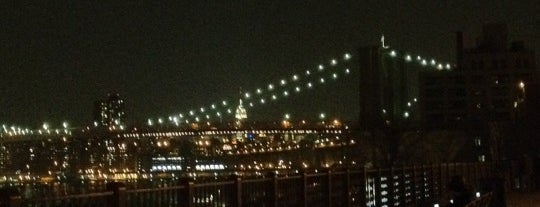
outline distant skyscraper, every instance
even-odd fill
[[[237,127],[241,127],[243,123],[244,120],[247,119],[247,112],[245,108],[243,107],[242,96],[242,90],[240,87],[239,94],[239,104],[236,109],[235,114],[236,123]]]
[[[110,130],[122,130],[125,126],[125,105],[124,100],[120,98],[119,94],[113,93],[109,93],[107,99],[95,102],[94,120],[96,125],[109,127]]]

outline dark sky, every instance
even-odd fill
[[[484,22],[504,22],[508,24],[512,39],[524,40],[529,48],[540,51],[540,5],[536,0],[518,1],[458,0],[438,1],[428,0],[396,1],[392,0],[324,2],[312,1],[301,3],[277,0],[273,1],[198,1],[168,4],[158,1],[125,3],[91,3],[71,2],[63,4],[39,3],[3,3],[0,14],[0,122],[34,127],[45,121],[55,124],[67,119],[77,125],[91,122],[93,101],[106,97],[108,91],[116,91],[126,100],[129,121],[139,121],[186,111],[237,96],[239,87],[251,90],[269,83],[316,66],[365,44],[377,42],[381,33],[386,36],[387,43],[393,47],[450,61],[454,59],[454,31],[461,30],[465,32],[465,43],[471,47]],[[329,116],[351,119],[356,118],[358,96],[354,91],[355,77],[345,77],[323,87],[266,106],[249,109],[250,117],[279,119],[286,111],[296,118],[310,118],[323,111]],[[358,75],[356,70],[351,76]]]

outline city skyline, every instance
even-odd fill
[[[257,4],[197,3],[174,6],[134,4],[128,5],[93,5],[89,4],[47,5],[10,5],[1,16],[7,28],[2,33],[1,57],[3,74],[1,78],[2,95],[0,121],[12,124],[38,126],[44,121],[59,123],[66,120],[78,125],[91,123],[93,102],[102,98],[109,92],[118,92],[126,100],[127,120],[141,122],[149,118],[163,117],[223,100],[238,97],[238,87],[253,90],[292,74],[299,73],[347,53],[355,54],[357,47],[366,44],[377,44],[382,33],[392,47],[430,56],[453,63],[455,50],[454,31],[464,31],[466,47],[473,45],[483,22],[503,22],[509,25],[512,40],[524,40],[528,48],[538,50],[539,41],[537,35],[539,21],[532,2],[496,4],[484,2],[433,2],[415,1],[410,4],[383,1],[375,4],[345,3],[315,3],[308,5],[281,2]],[[291,113],[294,118],[317,115],[322,112],[343,119],[357,118],[357,97],[355,77],[349,77],[346,81],[312,91],[300,97],[293,97],[279,106],[263,107],[251,112],[260,117],[279,118],[282,113]],[[416,9],[405,11],[402,7],[411,7]],[[436,18],[431,12],[437,12]]]

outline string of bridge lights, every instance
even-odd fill
[[[336,59],[331,59],[328,65],[320,64],[313,69],[309,69],[299,73],[289,75],[289,78],[282,78],[275,82],[269,83],[263,87],[259,87],[253,90],[243,92],[240,97],[244,106],[252,108],[292,96],[313,88],[318,85],[322,85],[329,81],[336,81],[340,76],[350,74],[351,70],[347,67],[338,69],[339,62],[348,62],[352,57],[349,53],[345,53],[340,60]],[[160,117],[155,120],[149,118],[147,123],[150,127],[155,124],[162,124],[166,122],[171,123],[177,126],[184,123],[188,124],[206,121],[210,121],[214,119],[221,119],[225,116],[234,116],[235,109],[228,100],[223,100],[218,104],[214,103],[209,105],[209,107],[200,107],[197,109],[193,109],[186,112],[169,116],[167,121]]]
[[[453,66],[449,63],[443,63],[436,60],[432,58],[431,59],[422,57],[423,56],[418,55],[415,57],[412,55],[408,53],[399,54],[396,50],[392,49],[388,49],[388,55],[393,58],[398,58],[402,57],[405,61],[405,62],[410,63],[414,62],[419,64],[422,66],[430,66],[438,70],[451,70]]]
[[[336,80],[342,75],[347,75],[351,73],[350,69],[346,67],[340,72],[336,71],[339,61],[348,62],[352,57],[349,53],[345,53],[340,61],[334,59],[330,60],[329,65],[320,64],[314,69],[309,69],[301,73],[290,75],[289,78],[283,78],[276,82],[267,84],[265,87],[260,87],[250,91],[243,92],[241,99],[247,107],[251,108],[271,102],[297,94],[305,90],[311,89],[317,85],[322,85],[331,80]],[[217,118],[221,120],[224,116],[234,116],[234,108],[227,99],[220,102],[211,104],[207,107],[201,107],[187,111],[187,112],[169,116],[168,122],[178,126],[183,123],[187,124],[213,120]],[[393,58],[403,58],[408,63],[416,63],[426,67],[431,67],[438,70],[451,70],[453,66],[449,63],[443,63],[431,58],[425,58],[419,55],[415,57],[409,53],[399,54],[396,49],[391,49],[387,46],[383,46],[384,51],[389,56]],[[162,124],[166,122],[163,118],[157,118],[156,120],[148,119],[147,123],[150,127],[155,124]],[[323,74],[327,71],[331,71],[334,70],[331,74]],[[307,80],[302,83],[301,80]]]

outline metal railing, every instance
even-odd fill
[[[121,183],[109,183],[106,192],[39,199],[25,199],[16,194],[0,194],[0,206],[13,207],[30,206],[34,207],[49,206],[93,206],[106,207],[173,206],[185,207],[214,206],[301,206],[305,207],[334,206],[415,206],[426,204],[432,204],[441,199],[446,189],[446,185],[453,176],[462,176],[475,191],[480,191],[482,182],[492,176],[492,166],[487,163],[456,163],[452,164],[425,165],[383,169],[361,169],[333,170],[316,173],[302,173],[294,175],[282,176],[270,175],[264,178],[250,179],[244,179],[235,176],[230,179],[216,182],[198,183],[188,180],[183,180],[175,186],[146,189],[128,189]]]

